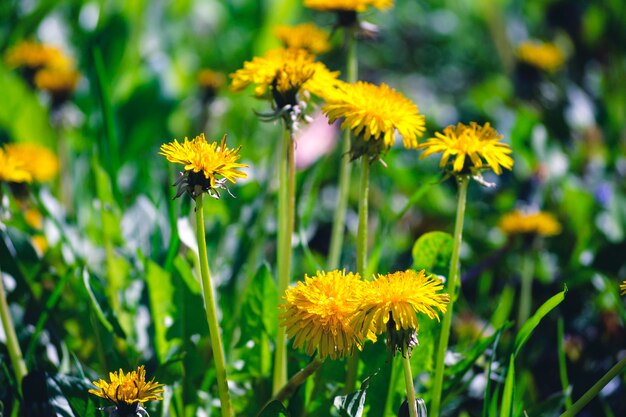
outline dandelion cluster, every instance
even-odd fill
[[[436,132],[434,137],[429,138],[427,142],[418,146],[423,151],[421,159],[436,153],[442,153],[440,165],[442,169],[446,167],[451,157],[453,158],[452,169],[453,173],[468,174],[475,175],[488,166],[498,175],[502,173],[502,168],[512,170],[513,160],[509,155],[512,151],[508,145],[500,142],[503,137],[487,123],[482,126],[472,121],[468,126],[460,123],[446,127],[442,133]]]
[[[386,332],[388,337],[398,341],[397,334],[404,329],[413,335],[419,328],[417,313],[421,313],[430,319],[438,319],[437,310],[445,313],[449,295],[441,293],[443,286],[440,280],[426,275],[424,271],[417,272],[409,270],[380,276],[372,281],[363,281],[359,275],[343,271],[319,272],[313,277],[305,276],[305,282],[298,282],[295,287],[289,288],[284,295],[285,303],[280,306],[284,311],[281,315],[282,325],[286,327],[288,336],[294,339],[294,348],[303,348],[307,354],[312,355],[316,350],[321,358],[330,357],[334,359],[350,354],[355,346],[360,349],[365,340],[376,340],[376,335]],[[393,347],[404,352],[414,346],[403,339],[401,344]]]
[[[516,210],[503,216],[499,224],[500,229],[507,235],[526,234],[530,234],[542,236],[551,236],[559,234],[561,230],[561,226],[557,219],[552,214],[540,211],[538,212],[527,212]]]
[[[562,66],[565,59],[562,51],[555,43],[546,43],[527,41],[520,44],[517,49],[517,57],[522,62],[548,72],[553,72]]]
[[[92,383],[98,389],[90,389],[89,393],[110,401],[118,406],[126,406],[134,404],[142,404],[148,401],[158,400],[162,400],[163,385],[154,380],[146,381],[146,373],[143,365],[138,367],[136,371],[125,373],[121,368],[117,373],[113,372],[109,373],[109,382],[101,379]]]

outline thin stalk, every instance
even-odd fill
[[[233,417],[233,412],[228,389],[224,350],[221,338],[219,326],[217,318],[215,301],[210,277],[206,244],[205,235],[203,208],[203,194],[201,193],[196,199],[196,226],[202,286],[207,320],[209,328],[211,344],[214,357],[219,394],[221,405],[221,413],[222,417]]]
[[[26,365],[23,357],[10,313],[2,278],[2,272],[0,269],[0,317],[6,337],[6,345],[17,382],[18,390],[21,394],[21,381],[27,373]]]
[[[279,164],[279,204],[277,269],[278,279],[278,292],[281,296],[288,287],[291,269],[292,246],[291,241],[294,229],[295,215],[295,145],[289,128],[285,128],[285,132],[282,140],[281,157]],[[277,393],[287,382],[286,339],[286,330],[283,326],[279,326],[277,333],[273,380],[273,393]]]
[[[446,284],[446,290],[450,298],[446,313],[443,318],[441,331],[436,355],[434,383],[430,414],[431,417],[438,417],[440,410],[441,398],[443,386],[444,360],[448,345],[454,305],[456,288],[460,285],[460,279],[459,250],[461,245],[467,190],[469,182],[469,176],[457,176],[458,190],[458,196],[454,235],[453,246],[449,272]]]
[[[351,135],[350,129],[345,129],[343,136],[341,153],[341,162],[339,174],[339,183],[337,204],[334,216],[327,265],[328,270],[338,269],[340,260],[343,243],[345,227],[345,221],[348,203],[352,165],[350,161]],[[346,29],[347,58],[347,82],[352,83],[356,82],[358,71],[357,48],[355,29]]]
[[[413,382],[413,379],[409,355],[408,354],[402,357],[407,395],[407,399],[409,412],[410,417],[418,417],[417,404]]]
[[[316,357],[304,368],[299,371],[295,374],[292,377],[274,396],[271,400],[276,400],[282,402],[286,400],[291,397],[297,388],[305,382],[307,378],[314,374],[316,370],[320,368],[324,361],[318,357]]]
[[[361,171],[359,191],[358,231],[357,232],[357,253],[356,266],[357,272],[363,276],[365,273],[367,265],[368,219],[369,176],[370,164],[369,160],[367,156],[361,156]],[[348,366],[344,391],[347,394],[355,390],[358,369],[358,362],[359,358],[356,350],[348,361]]]
[[[564,339],[564,324],[563,319],[564,318],[560,317],[557,323],[557,350],[559,365],[559,371],[562,388],[565,395],[565,409],[567,410],[572,407],[571,393],[569,389],[570,385],[568,376],[567,371],[567,367],[566,363],[565,352],[563,345]]]
[[[524,252],[521,264],[521,285],[517,324],[518,330],[526,321],[530,315],[532,300],[532,285],[534,270],[534,262],[532,258],[532,250],[525,254]]]
[[[567,410],[559,417],[572,417],[578,414],[591,400],[597,396],[600,392],[609,382],[623,371],[626,367],[626,355],[616,364],[602,377],[582,396]]]

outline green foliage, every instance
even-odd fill
[[[415,243],[412,250],[413,262],[413,268],[419,270],[424,269],[430,272],[439,271],[443,270],[448,267],[452,253],[453,239],[451,235],[447,233],[435,231],[436,232],[429,232],[421,236]]]

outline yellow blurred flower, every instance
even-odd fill
[[[0,181],[5,182],[32,182],[32,174],[24,168],[24,163],[21,159],[17,159],[12,155],[8,153],[4,149],[0,147]]]
[[[312,355],[317,349],[320,360],[329,357],[335,359],[351,354],[355,346],[360,349],[362,344],[363,338],[362,334],[355,333],[351,323],[352,318],[358,307],[363,289],[365,284],[359,274],[347,273],[337,270],[329,272],[319,272],[313,277],[305,276],[305,280],[286,290],[284,297],[285,303],[279,306],[284,311],[279,316],[289,338],[294,338],[293,346],[297,349],[302,348],[308,355]]]
[[[30,41],[22,41],[8,50],[5,56],[5,61],[9,67],[16,68],[24,68],[37,69],[45,67],[52,68],[61,68],[66,69],[72,67],[72,60],[67,56],[58,48],[53,46]]]
[[[47,238],[43,235],[41,234],[37,234],[32,237],[32,244],[40,256],[44,254],[48,251],[49,246]]]
[[[352,130],[357,138],[367,142],[372,141],[371,145],[376,149],[370,152],[353,148],[353,158],[365,153],[375,156],[393,145],[396,131],[402,136],[404,147],[409,148],[415,148],[419,145],[417,138],[422,136],[425,129],[425,119],[415,104],[400,93],[383,83],[379,86],[359,81],[353,84],[342,83],[326,98],[327,102],[322,109],[331,123],[338,119],[343,118],[342,128],[348,128]]]
[[[44,146],[32,143],[12,143],[5,146],[6,153],[16,160],[21,161],[22,168],[28,172],[34,181],[45,182],[54,179],[58,172],[59,168],[59,161],[55,153]]]
[[[324,64],[315,61],[313,55],[303,49],[291,48],[286,49],[282,48],[268,51],[263,57],[256,57],[251,61],[245,62],[243,68],[230,75],[232,79],[231,89],[236,92],[241,91],[251,84],[255,85],[255,93],[258,97],[262,97],[270,90],[279,108],[285,105],[297,103],[296,95],[303,90],[308,91],[323,98],[327,88],[332,88],[332,81],[336,79],[340,72],[330,72]]]
[[[519,60],[530,65],[549,72],[553,72],[563,65],[565,58],[561,49],[555,43],[546,43],[531,41],[527,41],[520,44],[517,49],[517,56]]]
[[[498,175],[502,173],[502,167],[511,170],[513,166],[513,160],[509,155],[512,151],[508,145],[500,142],[503,137],[487,123],[483,127],[472,121],[468,126],[460,123],[446,127],[442,133],[436,132],[435,137],[429,138],[427,142],[417,147],[425,150],[420,158],[424,158],[435,153],[443,153],[440,165],[443,169],[446,166],[450,157],[454,158],[452,168],[455,173],[470,173],[474,174],[488,166]]]
[[[34,208],[29,208],[24,211],[24,219],[27,224],[34,229],[41,230],[43,223],[43,217],[41,213],[38,209]]]
[[[46,91],[54,95],[62,95],[66,96],[70,94],[75,90],[80,78],[79,72],[68,68],[44,68],[36,72],[34,81],[37,88],[41,90]]]
[[[146,374],[143,364],[135,371],[129,372],[125,374],[121,368],[117,373],[113,372],[109,373],[109,382],[101,379],[92,383],[98,389],[90,389],[88,392],[102,398],[110,401],[119,406],[135,404],[142,404],[148,401],[164,399],[160,396],[163,392],[163,385],[153,380],[146,382],[145,378]]]
[[[310,23],[298,24],[300,25],[291,26],[281,25],[274,28],[274,35],[283,43],[286,48],[297,48],[304,49],[313,54],[321,54],[330,50],[329,35],[314,24]]]
[[[557,219],[552,214],[542,211],[531,213],[524,212],[519,210],[514,211],[506,214],[501,218],[499,226],[502,231],[508,235],[523,234],[534,234],[544,236],[552,236],[561,233],[561,226]]]
[[[211,196],[219,198],[218,189],[225,189],[225,180],[235,183],[236,178],[244,178],[248,175],[238,169],[249,165],[235,162],[240,158],[239,151],[241,147],[230,149],[226,146],[226,135],[222,138],[221,143],[215,142],[209,144],[202,133],[191,141],[186,138],[182,144],[175,140],[160,147],[160,154],[166,157],[168,161],[184,165],[184,173],[177,183],[179,189],[176,198],[186,191],[194,198],[202,192],[208,192]]]
[[[305,7],[323,11],[349,11],[364,12],[369,6],[382,10],[392,7],[394,2],[393,0],[304,0]]]
[[[223,86],[226,82],[224,74],[206,68],[202,68],[198,73],[197,77],[197,81],[199,86],[205,89],[217,90]]]
[[[620,294],[622,295],[626,295],[626,280],[624,280],[620,285]]]

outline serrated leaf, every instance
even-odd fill
[[[413,262],[413,268],[419,270],[424,269],[431,272],[437,269],[444,269],[448,267],[452,251],[453,239],[451,235],[447,233],[438,231],[429,232],[421,236],[415,243],[412,250]]]
[[[260,341],[260,334],[272,335],[276,332],[278,317],[278,294],[275,283],[273,279],[268,266],[264,263],[258,270],[245,292],[244,291],[240,316],[247,318],[241,322],[242,342],[249,340]]]

